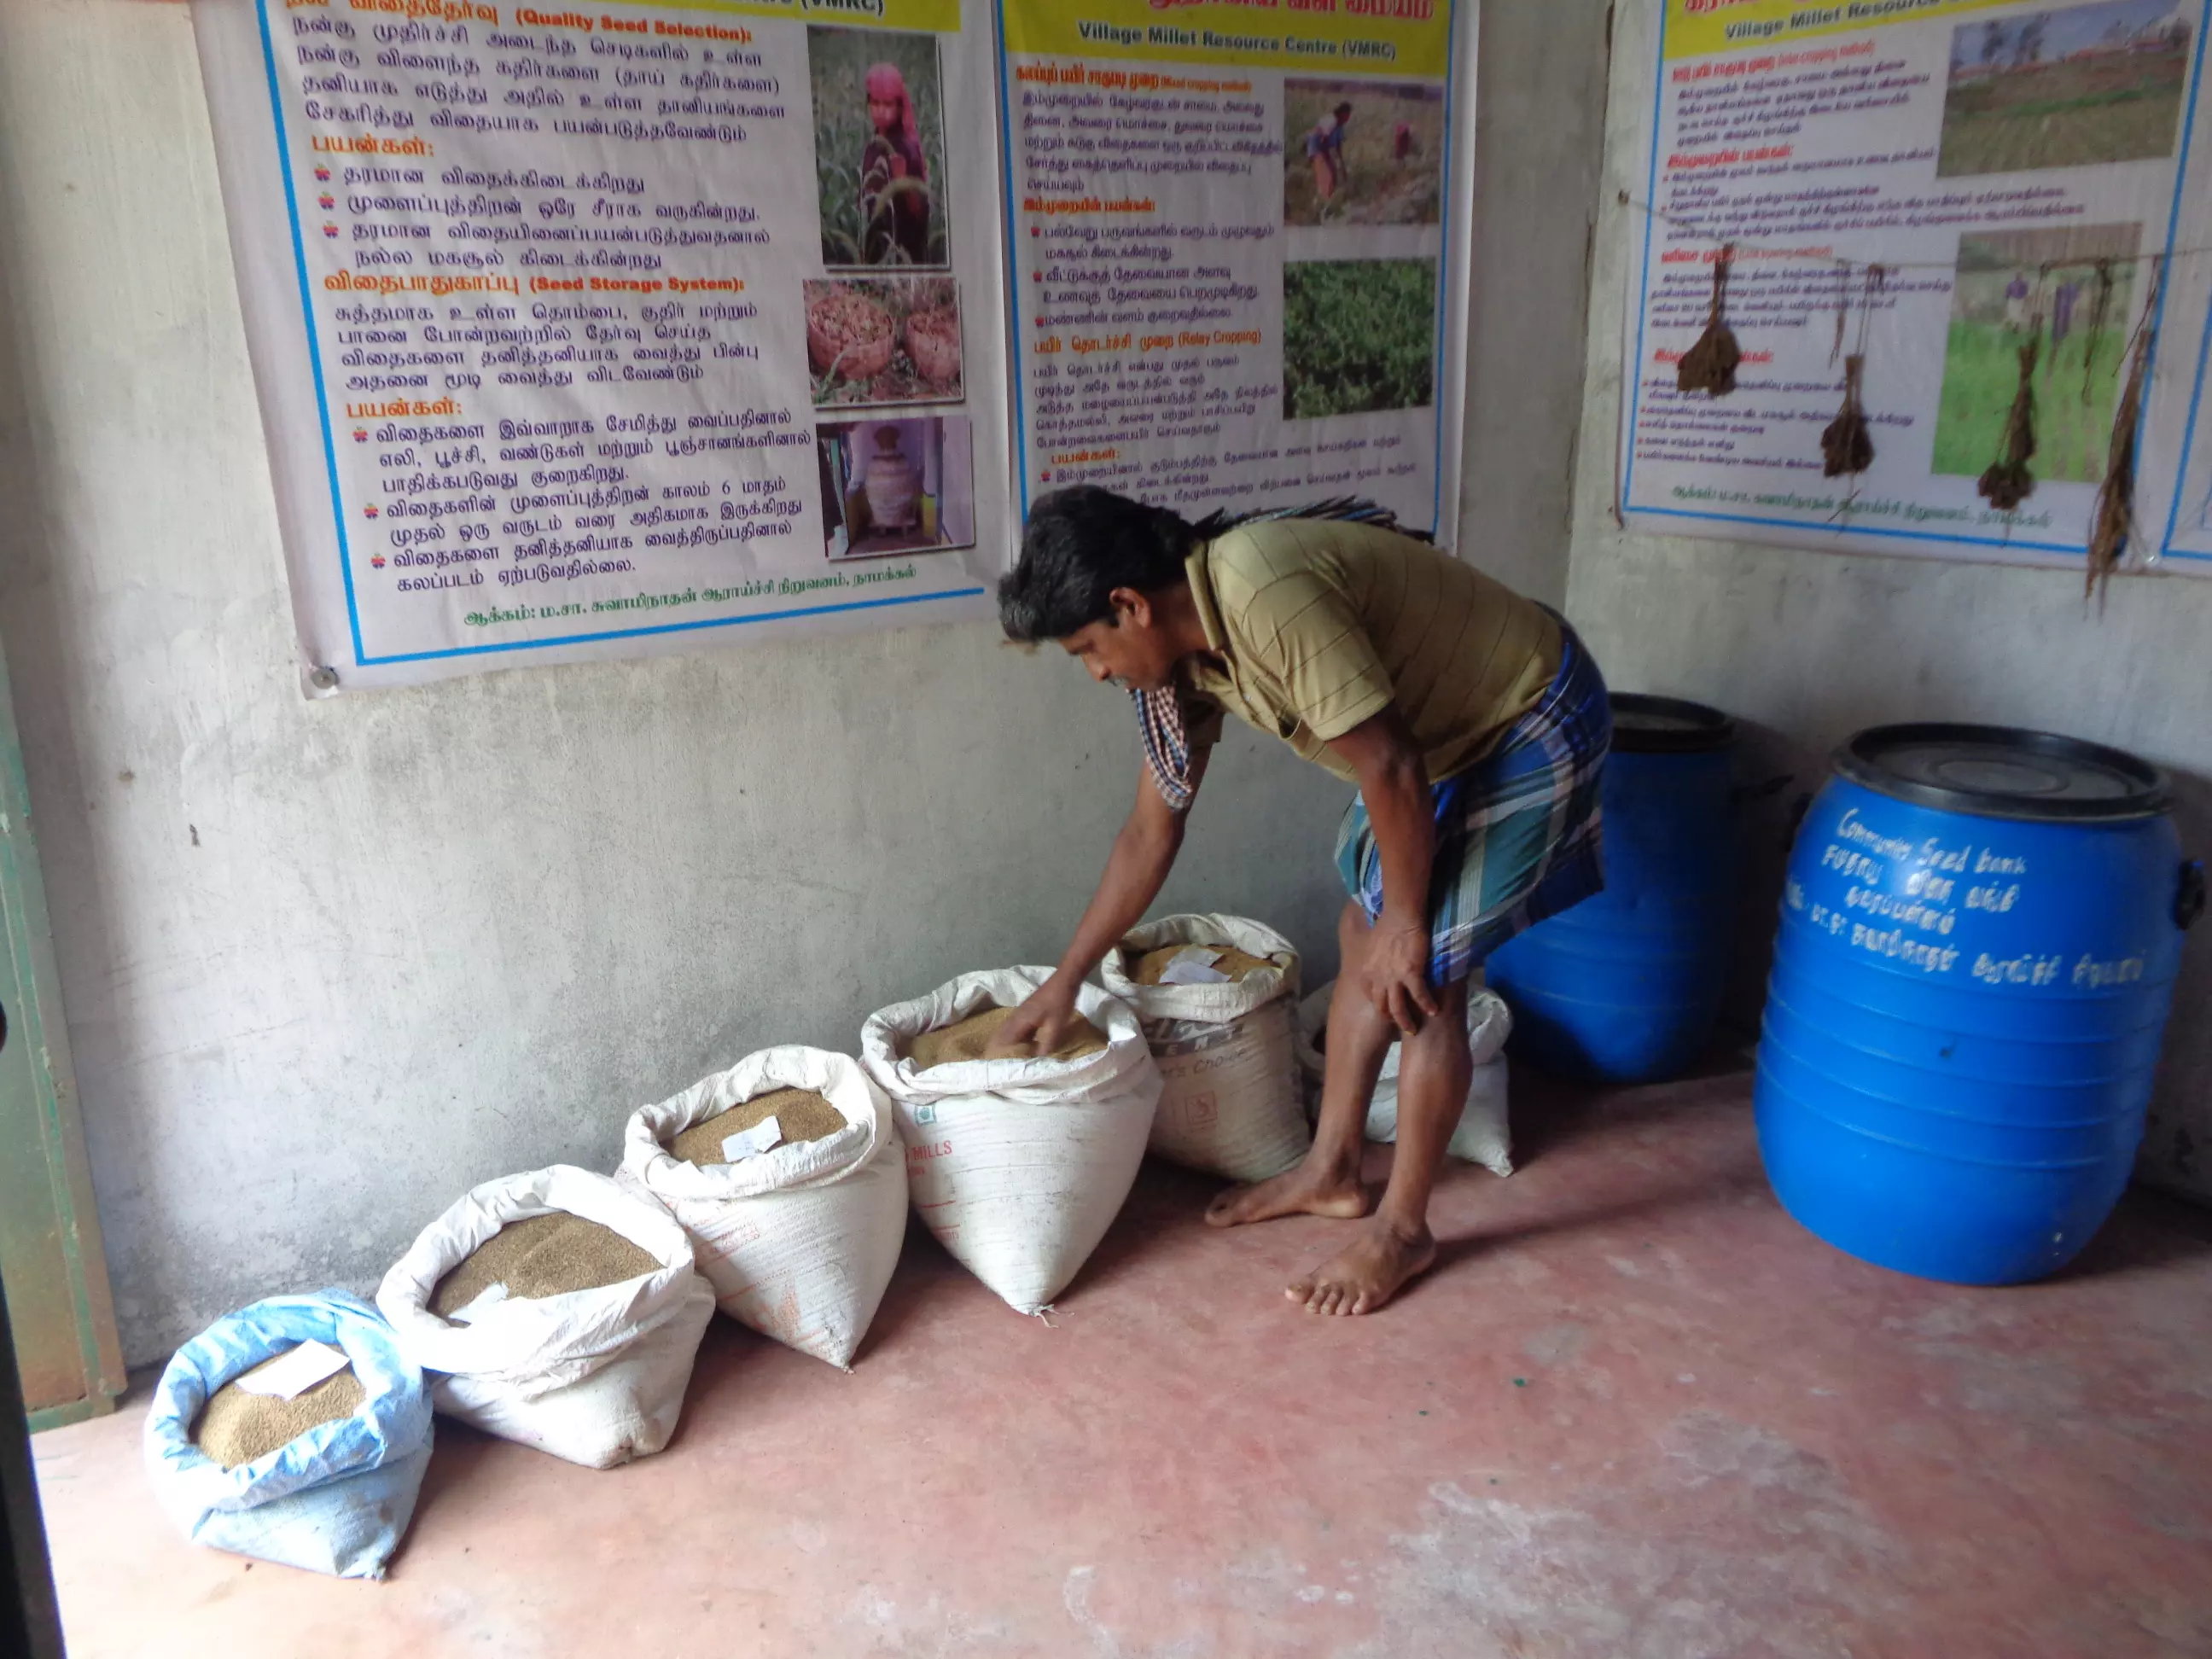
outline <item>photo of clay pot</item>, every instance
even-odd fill
[[[959,402],[963,399],[962,337],[957,283],[950,277],[949,276],[818,278],[804,283],[808,353],[814,406],[848,408]]]
[[[965,416],[951,415],[823,422],[817,433],[827,557],[832,560],[860,559],[974,545],[975,525],[972,430]]]

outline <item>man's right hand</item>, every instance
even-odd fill
[[[988,1058],[1049,1054],[1059,1049],[1074,1031],[1079,1017],[1076,1000],[1084,977],[1123,939],[1157,897],[1182,842],[1186,819],[1166,805],[1146,767],[1139,766],[1133,808],[1117,836],[1098,885],[1069,947],[1049,978],[1000,1027],[986,1052]],[[1193,756],[1189,782],[1194,793],[1203,781],[1210,750],[1200,748]]]
[[[1052,1054],[1067,1040],[1079,1017],[1076,1004],[1076,988],[1072,984],[1063,985],[1055,976],[1028,998],[996,1030],[986,1051],[986,1058],[1031,1057]]]

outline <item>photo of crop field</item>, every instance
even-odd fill
[[[1439,222],[1444,144],[1444,89],[1441,84],[1293,80],[1285,82],[1284,211],[1285,226],[1432,224]]]
[[[1307,419],[1370,411],[1425,406],[1433,401],[1437,264],[1432,258],[1289,263],[1284,268],[1284,414],[1287,419]]]
[[[2029,467],[2039,480],[2084,483],[2100,480],[2106,469],[2114,404],[2135,318],[2136,266],[2113,262],[2102,326],[2097,326],[2098,259],[2133,256],[2141,246],[2141,226],[2128,224],[1963,236],[1960,242],[1931,464],[1934,473],[1977,477],[1996,458],[2018,382],[2018,349],[2034,331],[2041,341],[2034,378],[2037,450]]]
[[[942,268],[949,264],[950,226],[941,82],[935,34],[810,26],[807,38],[823,262],[830,268],[889,265]],[[914,137],[906,136],[910,114]]]
[[[1954,32],[1937,169],[1939,177],[2042,170],[2166,157],[2174,154],[2191,52],[2191,23],[2172,0],[2104,0],[2100,3],[1963,24]]]

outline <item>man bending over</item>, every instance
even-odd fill
[[[1291,1172],[1222,1194],[1206,1217],[1222,1227],[1304,1212],[1360,1223],[1339,1251],[1286,1291],[1312,1313],[1358,1314],[1377,1310],[1437,1254],[1426,1217],[1431,1188],[1471,1085],[1466,1012],[1468,981],[1498,944],[1601,889],[1599,780],[1612,732],[1606,690],[1595,663],[1562,619],[1458,560],[1374,521],[1375,510],[1342,502],[1298,515],[1192,525],[1174,514],[1085,485],[1042,497],[1030,515],[1019,561],[998,590],[1002,627],[1018,642],[1057,641],[1097,679],[1129,690],[1137,702],[1146,753],[1135,801],[1068,949],[1048,980],[1000,1030],[1000,1043],[1056,1048],[1076,1017],[1076,988],[1149,908],[1171,869],[1224,711],[1281,738],[1303,758],[1358,787],[1336,835],[1335,861],[1350,897],[1339,919],[1341,973],[1328,1018],[1322,1109],[1311,1152]],[[1397,1146],[1386,1190],[1376,1205],[1359,1178],[1365,1112],[1389,1044],[1401,1040]]]

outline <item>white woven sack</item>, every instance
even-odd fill
[[[375,1299],[407,1357],[433,1378],[434,1407],[480,1428],[592,1468],[606,1468],[660,1450],[674,1431],[698,1341],[714,1310],[713,1289],[695,1272],[692,1247],[682,1227],[659,1206],[589,1170],[556,1165],[485,1182],[469,1192],[427,1227],[383,1279]],[[471,1324],[452,1323],[429,1310],[438,1280],[507,1223],[563,1211],[608,1226],[657,1258],[659,1269],[615,1285],[541,1298],[511,1298],[487,1307]]]
[[[644,1191],[671,1212],[691,1237],[699,1271],[713,1284],[719,1307],[736,1322],[842,1369],[848,1369],[895,1270],[905,1231],[908,1194],[902,1148],[885,1097],[853,1058],[805,1047],[779,1047],[755,1054],[665,1102],[640,1109],[629,1121],[619,1182]],[[759,1095],[786,1087],[819,1092],[845,1116],[847,1127],[818,1141],[781,1146],[735,1164],[699,1167],[669,1155],[665,1144],[692,1126]]]
[[[1474,1064],[1466,1105],[1447,1148],[1448,1156],[1479,1164],[1501,1176],[1511,1174],[1507,1063],[1503,1049],[1511,1028],[1511,1013],[1501,997],[1486,988],[1470,988],[1467,1003],[1470,1046]],[[1306,996],[1298,1010],[1297,1048],[1308,1083],[1308,1112],[1317,1115],[1325,1060],[1317,1044],[1325,1030],[1334,981]],[[1367,1115],[1364,1133],[1368,1139],[1389,1143],[1395,1140],[1401,1046],[1395,1042],[1387,1052]]]
[[[1188,914],[1163,918],[1134,928],[1100,966],[1105,990],[1134,1006],[1164,1081],[1163,1093],[1150,1138],[1150,1151],[1179,1164],[1237,1182],[1268,1179],[1299,1161],[1310,1144],[1292,1020],[1299,960],[1289,939],[1257,922],[1225,915]],[[1128,965],[1150,951],[1184,944],[1235,948],[1275,963],[1238,981],[1196,985],[1139,985],[1129,976]]]
[[[678,1427],[700,1340],[715,1308],[712,1287],[695,1272],[684,1278],[679,1302],[668,1317],[644,1331],[611,1360],[578,1382],[526,1400],[461,1375],[438,1378],[431,1391],[436,1409],[493,1434],[592,1468],[610,1468],[665,1449]]]
[[[915,1038],[991,1006],[1018,1006],[1049,977],[1047,969],[1027,967],[963,975],[926,997],[890,1006],[868,1018],[862,1030],[862,1063],[891,1102],[907,1153],[909,1188],[916,1212],[947,1250],[1020,1312],[1040,1314],[1073,1279],[1115,1218],[1141,1163],[1162,1085],[1133,1008],[1087,984],[1078,989],[1077,1010],[1109,1035],[1106,1050],[1074,1060],[989,1060],[954,1062],[921,1072],[903,1054]]]

